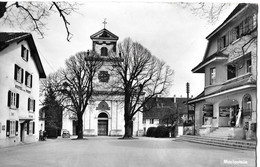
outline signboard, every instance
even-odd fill
[[[228,107],[220,107],[219,112],[219,117],[230,117],[230,108]]]

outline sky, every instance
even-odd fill
[[[228,15],[236,5],[231,5],[230,9],[226,11],[215,25],[210,24],[203,18],[193,14],[189,10],[171,3],[130,1],[126,2],[112,1],[90,1],[86,2],[79,2],[82,4],[77,12],[67,17],[70,24],[69,28],[73,36],[69,43],[66,39],[66,33],[64,24],[58,14],[52,16],[48,19],[48,23],[44,31],[45,35],[43,39],[34,32],[33,35],[43,66],[47,75],[55,71],[64,66],[66,59],[80,51],[86,51],[92,48],[92,43],[90,36],[104,28],[103,22],[106,17],[106,28],[119,37],[119,42],[129,37],[134,41],[141,43],[145,47],[150,50],[153,55],[166,62],[175,72],[173,85],[168,96],[186,97],[186,83],[190,82],[190,95],[196,96],[202,92],[204,88],[204,74],[191,73],[193,68],[202,61],[207,43],[205,37],[211,33]],[[0,31],[25,31],[21,29],[13,28],[7,26],[1,26]]]

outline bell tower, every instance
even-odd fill
[[[104,24],[104,28],[96,33],[90,36],[90,37],[92,41],[92,50],[99,54],[100,56],[104,58],[108,57],[110,51],[116,52],[116,49],[118,38],[119,40],[118,36],[117,36],[106,29],[105,26],[107,23],[105,19],[103,23]]]

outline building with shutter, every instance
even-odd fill
[[[115,77],[113,70],[111,61],[120,61],[120,58],[116,59],[110,56],[110,52],[118,53],[116,52],[117,45],[117,40],[119,39],[116,35],[105,28],[90,36],[92,43],[92,50],[101,56],[99,60],[103,62],[102,66],[97,73],[97,75],[94,79],[95,85],[98,86],[94,88],[94,92],[85,112],[83,116],[83,128],[85,136],[120,136],[124,134],[125,130],[124,125],[125,125],[124,116],[124,92],[113,91],[111,86]],[[77,120],[75,116],[69,114],[65,111],[63,118],[62,129],[67,129],[72,135],[77,135]],[[132,132],[134,136],[142,134],[143,129],[142,126],[142,112],[137,112],[133,119],[133,130]]]
[[[38,141],[39,135],[39,126],[38,128],[39,120],[39,78],[46,78],[46,77],[37,49],[32,36],[30,33],[14,33],[0,32],[0,60],[1,64],[0,69],[0,109],[0,147],[15,145],[19,144],[20,142],[27,143]]]
[[[215,133],[218,137],[222,137],[236,139],[256,139],[256,133],[257,99],[257,25],[258,5],[241,3],[236,7],[221,25],[206,37],[208,44],[202,61],[196,67],[192,69],[192,72],[197,73],[203,73],[205,76],[205,84],[204,91],[194,99],[193,99],[188,103],[195,105],[195,116],[196,130],[198,134],[211,136]]]

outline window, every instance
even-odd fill
[[[236,77],[237,75],[236,70],[236,66],[234,65],[228,65],[227,68],[227,78],[228,80]]]
[[[106,82],[106,84],[109,80],[110,75],[109,75],[108,71],[100,71],[98,75],[98,78],[100,82]]]
[[[224,36],[220,38],[218,42],[218,46],[219,50],[223,49],[225,46],[225,40],[226,40],[225,36]]]
[[[12,120],[7,120],[6,123],[6,136],[11,137],[17,136],[18,134],[18,121]]]
[[[150,124],[153,124],[154,123],[154,119],[150,119]]]
[[[246,68],[247,72],[246,70],[247,73],[251,73],[251,69],[252,67],[251,63],[251,59],[248,59],[246,62]]]
[[[26,71],[25,74],[25,84],[26,86],[31,88],[32,86],[32,75]]]
[[[31,121],[27,123],[27,135],[31,135],[35,133],[35,122],[31,122]]]
[[[19,94],[17,93],[13,93],[15,92],[8,91],[8,107],[12,108],[13,109],[19,108]]]
[[[232,37],[232,41],[234,41],[240,38],[242,30],[241,32],[241,23],[240,25],[235,27],[232,32],[233,32]]]
[[[29,50],[27,49],[22,45],[21,48],[21,57],[26,61],[28,61]]]
[[[14,78],[17,82],[22,83],[23,83],[23,69],[17,65],[15,63],[15,67]]]
[[[33,111],[34,113],[35,109],[35,100],[28,98],[28,111]]]
[[[210,68],[210,85],[212,85],[216,83],[216,68]]]
[[[108,51],[106,47],[102,47],[101,50],[101,56],[108,56]]]

